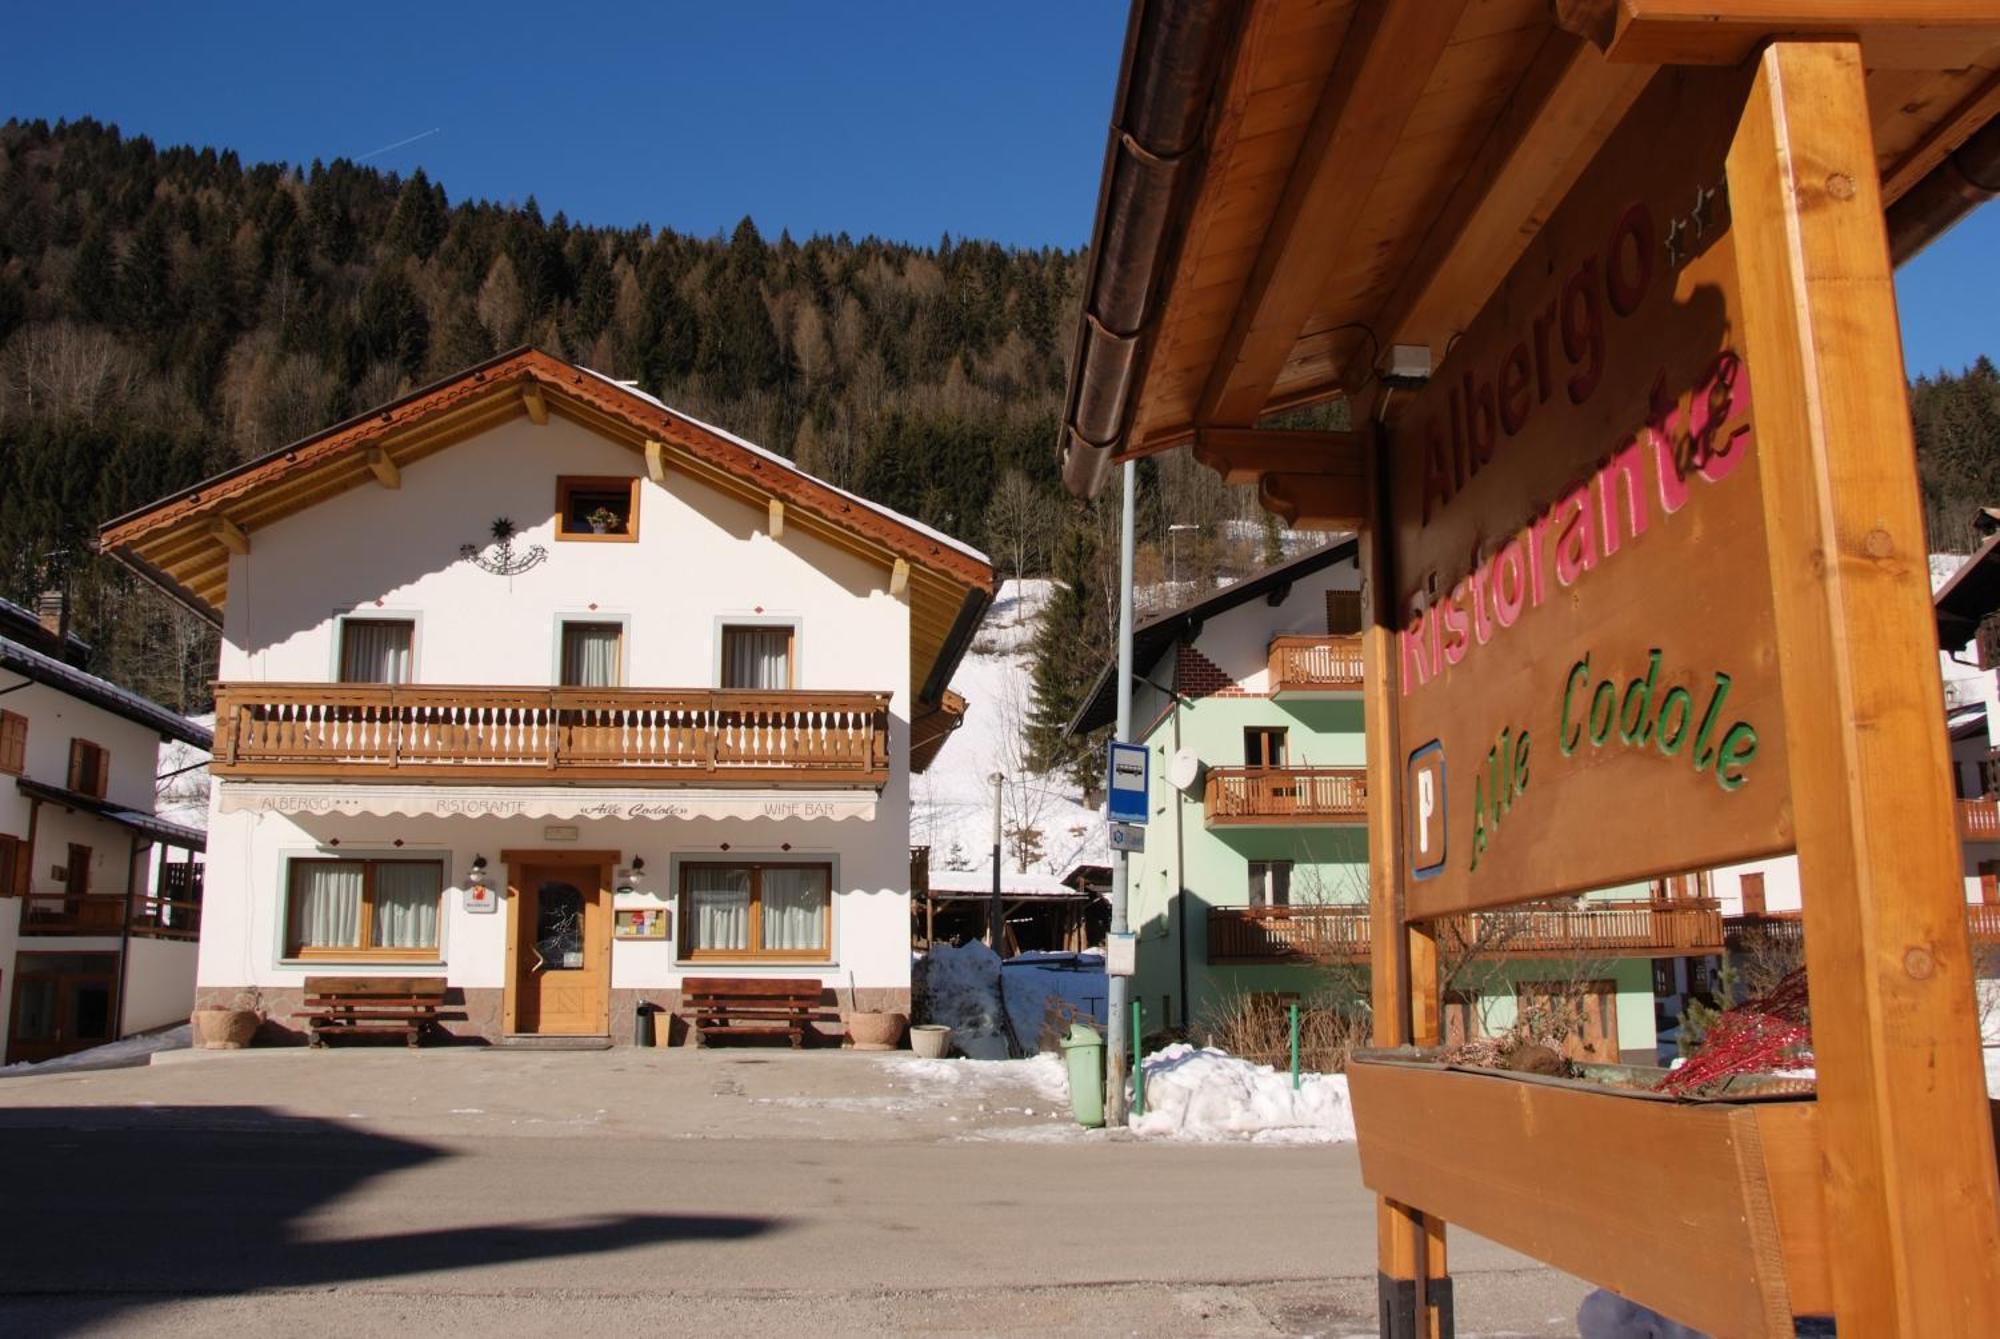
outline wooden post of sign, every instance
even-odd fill
[[[1993,1137],[1981,1065],[1933,620],[1893,288],[1859,46],[1849,41],[1790,42],[1767,47],[1726,166],[1741,274],[1745,346],[1756,375],[1757,423],[1803,906],[1825,1172],[1826,1244],[1838,1326],[1844,1336],[2000,1333],[2000,1227]]]
[[[1396,587],[1391,567],[1384,454],[1389,444],[1372,434],[1364,454],[1365,489],[1375,523],[1360,535],[1364,609],[1364,736],[1370,784],[1367,799],[1371,924],[1370,979],[1375,1045],[1435,1044],[1437,1029],[1437,963],[1434,939],[1406,925],[1400,889],[1403,852],[1399,801],[1401,760],[1394,703]],[[1378,1200],[1378,1324],[1383,1339],[1451,1339],[1452,1319],[1444,1224],[1416,1209],[1383,1197]]]

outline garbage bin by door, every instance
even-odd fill
[[[638,1047],[652,1048],[657,1046],[656,1015],[661,1011],[659,1005],[646,1001],[641,1001],[635,1008],[634,1043]]]

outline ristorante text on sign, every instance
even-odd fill
[[[1741,72],[1688,69],[1659,76],[1417,398],[1395,415],[1389,463],[1397,596],[1396,681],[1409,913],[1415,918],[1583,891],[1789,848],[1788,786],[1756,446],[1752,368],[1744,357],[1723,161],[1748,84]]]

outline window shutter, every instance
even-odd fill
[[[28,722],[26,717],[17,713],[0,711],[0,772],[21,775],[25,770],[25,748]]]

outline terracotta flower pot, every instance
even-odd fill
[[[190,1017],[192,1047],[199,1049],[241,1049],[250,1043],[262,1021],[258,1011],[246,1009],[203,1008],[194,1010]]]
[[[912,1025],[910,1032],[911,1049],[919,1058],[942,1059],[949,1053],[952,1029],[945,1025],[932,1024]]]
[[[848,1035],[856,1050],[892,1050],[898,1045],[907,1019],[903,1014],[892,1012],[856,1011],[847,1014],[845,1019]]]

